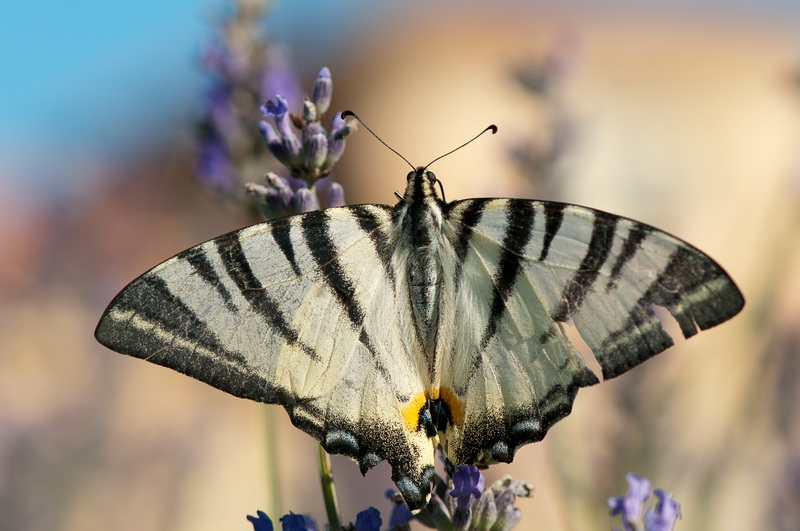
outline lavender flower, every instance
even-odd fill
[[[506,476],[484,490],[484,480],[476,466],[459,465],[454,471],[452,479],[448,482],[434,474],[434,486],[431,499],[427,507],[418,513],[415,518],[424,525],[436,529],[448,529],[456,531],[469,530],[482,531],[487,530],[506,531],[514,528],[521,521],[521,511],[515,507],[516,497],[532,497],[533,487],[521,481]]]
[[[306,99],[301,114],[290,114],[289,103],[283,96],[279,95],[263,104],[261,110],[265,119],[259,123],[259,129],[269,150],[281,164],[289,170],[291,177],[283,177],[268,172],[266,186],[248,182],[246,189],[249,194],[264,197],[262,213],[268,218],[314,210],[322,207],[340,206],[344,204],[343,188],[329,177],[333,167],[343,153],[345,138],[356,130],[355,122],[345,121],[338,112],[331,123],[330,133],[320,123],[321,114],[329,107],[332,93],[331,71],[326,67],[320,71],[313,90],[311,99]]]
[[[624,531],[671,531],[677,519],[680,515],[680,505],[672,499],[672,495],[660,489],[656,489],[655,493],[658,499],[655,509],[650,508],[643,514],[644,504],[651,498],[653,491],[651,483],[646,479],[636,474],[630,473],[626,477],[629,487],[627,494],[623,497],[612,497],[608,500],[611,516],[620,515],[622,519]]]
[[[680,506],[673,498],[671,494],[666,492],[661,489],[655,489],[655,495],[659,499],[655,509],[648,509],[645,515],[645,527],[647,531],[671,531],[676,521],[680,516]]]
[[[302,115],[289,115],[288,102],[280,94],[260,107],[266,119],[260,122],[259,129],[266,140],[267,146],[274,156],[291,171],[292,175],[306,181],[310,187],[315,181],[329,174],[341,155],[344,145],[344,138],[356,130],[355,122],[347,122],[338,113],[332,122],[330,134],[318,122],[321,116],[320,109],[328,108],[332,87],[330,72],[327,68],[322,68],[314,88],[315,99],[307,100]],[[295,130],[295,126],[300,129],[300,137]]]

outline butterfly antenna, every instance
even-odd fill
[[[496,134],[498,129],[496,125],[492,124],[487,127],[482,131],[474,137],[459,146],[444,154],[437,157],[424,166],[424,168],[428,168],[432,164],[440,159],[445,157],[464,147],[474,141],[488,131],[491,130],[492,134]]]
[[[409,162],[405,157],[396,150],[390,146],[384,141],[372,130],[365,124],[361,118],[352,111],[346,110],[341,113],[341,117],[344,119],[348,117],[352,117],[360,123],[369,132],[380,142],[386,147],[397,155],[402,159],[413,169],[415,169],[414,165]]]

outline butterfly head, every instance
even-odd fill
[[[444,199],[444,192],[442,184],[432,171],[427,170],[427,166],[420,166],[407,174],[407,185],[405,194],[403,200],[410,203],[414,203],[420,205],[428,201],[438,201]],[[436,191],[436,184],[439,184],[439,192]]]

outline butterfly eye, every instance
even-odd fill
[[[434,173],[430,171],[426,171],[426,176],[428,179],[432,184],[437,182],[437,178],[435,174]]]
[[[412,171],[407,174],[407,181],[410,182],[415,174],[416,174],[416,171]]]

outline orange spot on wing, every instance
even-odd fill
[[[416,430],[418,426],[420,409],[424,406],[428,399],[427,393],[421,392],[415,395],[401,410],[404,422],[408,430],[412,432]]]
[[[420,392],[413,396],[401,410],[404,423],[409,431],[416,431],[419,425],[419,414],[422,407],[431,399],[440,399],[447,404],[450,411],[451,421],[454,424],[462,424],[464,420],[465,410],[465,405],[458,397],[454,391],[447,387],[441,387],[434,390],[433,393],[425,392]]]
[[[453,390],[447,387],[442,387],[435,390],[434,398],[440,398],[449,406],[451,418],[453,424],[462,424],[464,420],[465,410],[465,405],[458,397]]]

